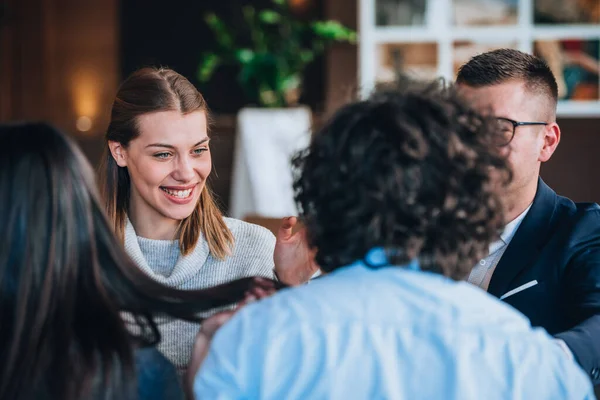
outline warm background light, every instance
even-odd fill
[[[86,132],[90,130],[92,126],[92,121],[89,117],[85,116],[82,116],[78,118],[76,122],[76,126],[77,130],[82,132]]]
[[[289,3],[290,8],[296,12],[301,13],[306,12],[309,7],[310,6],[312,1],[310,0],[288,0],[288,5]]]
[[[99,103],[101,100],[101,88],[99,76],[93,69],[80,69],[72,74],[71,83],[71,87],[74,113],[79,117],[77,121],[77,129],[81,131],[86,131],[90,129],[92,121],[98,115],[99,109]],[[82,127],[87,127],[87,129],[80,129],[80,122]]]

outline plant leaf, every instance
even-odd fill
[[[281,14],[275,11],[271,10],[263,10],[259,12],[259,20],[267,24],[275,24],[281,21]]]
[[[218,44],[222,47],[229,50],[234,47],[232,35],[223,22],[215,13],[210,13],[205,16],[205,20],[207,24],[211,29],[214,33]]]
[[[305,64],[307,64],[313,61],[314,59],[314,51],[305,49],[302,49],[299,54],[301,62]]]
[[[348,28],[336,21],[330,20],[326,21],[317,21],[312,24],[312,29],[315,34],[320,37],[332,41],[337,41],[355,43],[356,41],[356,32],[353,30]]]
[[[298,74],[294,74],[286,77],[282,79],[281,84],[281,88],[284,92],[290,90],[294,89],[298,89],[300,87],[301,79],[299,75]]]
[[[221,61],[220,57],[213,53],[205,53],[203,56],[200,64],[197,71],[197,79],[201,82],[205,82],[209,80],[212,76],[216,68],[220,65]]]
[[[246,64],[251,63],[255,56],[255,54],[253,50],[245,48],[236,51],[235,56],[235,57],[241,65],[242,64]]]
[[[274,91],[268,88],[262,87],[259,90],[259,98],[262,104],[263,104],[268,107],[276,107],[277,105],[277,97]]]

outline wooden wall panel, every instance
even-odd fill
[[[45,2],[41,0],[10,0],[6,3],[7,11],[6,19],[0,33],[1,41],[0,56],[2,60],[0,67],[0,90],[2,94],[0,98],[0,116],[1,120],[37,119],[44,118],[46,114],[45,103],[46,89],[43,76],[43,68],[46,64],[44,48],[45,44],[45,33],[47,29],[45,14]]]
[[[8,18],[0,34],[0,120],[45,120],[76,136],[102,135],[108,122],[108,111],[118,83],[118,27],[117,0],[9,0],[7,4]],[[81,133],[76,130],[76,119],[81,116],[86,116],[92,119],[92,127],[89,132]]]
[[[591,201],[600,203],[600,118],[582,119],[569,119],[564,118],[557,120],[562,131],[561,140],[555,153],[549,161],[543,165],[541,174],[543,178],[557,193],[569,197],[575,201]]]
[[[329,114],[351,99],[354,98],[358,88],[358,45],[344,44],[337,43],[332,45],[327,51],[326,56],[326,76],[325,113]],[[324,0],[325,17],[336,20],[354,29],[357,29],[357,0]]]

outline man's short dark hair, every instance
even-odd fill
[[[513,49],[499,49],[476,55],[460,68],[456,80],[457,84],[464,84],[475,88],[499,84],[514,80],[520,80],[525,82],[527,89],[535,93],[541,93],[547,96],[556,104],[558,97],[558,89],[555,77],[546,62],[542,58]]]
[[[422,268],[461,280],[486,253],[490,242],[497,238],[503,223],[502,206],[496,191],[511,178],[505,159],[492,144],[496,126],[493,121],[475,112],[459,95],[454,88],[442,88],[439,83],[421,84],[405,80],[397,87],[376,92],[370,99],[345,105],[314,136],[309,148],[294,159],[297,174],[294,184],[295,194],[301,217],[306,225],[309,243],[317,250],[316,261],[324,271],[330,271],[363,258],[372,247],[386,248],[389,261],[396,266],[418,257]]]

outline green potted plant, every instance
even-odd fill
[[[245,107],[238,112],[232,176],[231,199],[229,214],[235,218],[244,218],[253,215],[278,218],[297,214],[293,197],[290,158],[295,152],[309,144],[312,121],[310,108],[298,105],[302,84],[302,77],[306,66],[332,42],[356,42],[356,32],[334,21],[307,21],[295,16],[286,0],[273,0],[270,8],[258,10],[251,6],[242,8],[245,25],[239,32],[228,27],[214,12],[204,18],[215,35],[215,50],[202,55],[202,60],[198,68],[198,79],[202,82],[208,81],[220,65],[234,65],[239,67],[238,81],[249,99],[254,103],[255,107]]]
[[[295,106],[299,99],[302,82],[302,76],[306,66],[332,42],[343,42],[356,43],[356,32],[335,21],[305,21],[295,16],[286,0],[272,0],[272,8],[257,10],[252,6],[243,7],[243,14],[246,27],[237,33],[225,25],[222,19],[213,13],[206,15],[204,19],[215,35],[216,47],[214,51],[203,54],[198,70],[197,76],[200,82],[207,82],[219,66],[226,64],[239,66],[238,81],[248,97],[261,107],[276,108]]]

